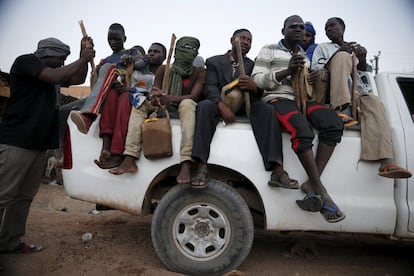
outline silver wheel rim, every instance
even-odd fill
[[[231,229],[229,221],[225,213],[212,204],[198,203],[184,207],[178,214],[174,222],[173,229],[173,235],[175,243],[182,254],[191,259],[199,261],[208,261],[217,257],[225,250],[228,245],[228,242],[231,236]]]

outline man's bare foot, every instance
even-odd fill
[[[300,190],[306,194],[311,193],[309,192],[314,192],[310,185],[309,180],[310,182],[309,178],[308,180],[301,184],[300,186]]]
[[[106,162],[111,155],[110,150],[112,138],[112,135],[107,134],[103,134],[102,139],[102,145],[101,152],[99,157],[99,161],[104,162]]]
[[[192,163],[189,161],[183,161],[181,164],[181,168],[179,173],[176,178],[177,183],[180,184],[190,184],[191,180],[191,169]]]
[[[103,149],[102,150],[99,157],[99,161],[102,162],[106,162],[111,156],[111,154],[109,150]]]
[[[320,212],[326,221],[331,223],[335,223],[341,221],[346,217],[345,215],[339,208],[335,203],[329,196],[325,196],[324,198],[323,196],[323,204],[321,209]]]
[[[135,162],[136,160],[134,157],[126,155],[119,167],[109,170],[109,173],[116,175],[120,175],[126,173],[134,173],[138,172],[138,168]]]
[[[120,166],[123,160],[123,156],[121,155],[112,155],[104,161],[96,160],[94,160],[95,164],[99,166],[102,169],[111,169]]]
[[[191,179],[191,185],[192,183],[193,187],[200,188],[205,187],[207,183],[208,179],[208,169],[207,164],[203,163],[199,163],[197,168],[192,178]]]

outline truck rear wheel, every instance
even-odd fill
[[[210,180],[205,188],[195,188],[190,185],[178,185],[171,189],[162,199],[156,209],[152,221],[151,236],[156,253],[165,266],[176,272],[193,275],[197,274],[220,275],[236,268],[244,261],[250,251],[254,236],[254,227],[252,217],[248,207],[244,200],[233,188],[219,181]]]

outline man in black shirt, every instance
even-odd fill
[[[0,128],[0,253],[24,253],[37,252],[41,250],[41,246],[27,245],[19,239],[25,234],[25,227],[31,203],[37,191],[42,179],[47,149],[57,148],[59,144],[58,133],[58,112],[56,102],[56,90],[60,85],[65,86],[84,83],[88,68],[88,62],[94,57],[93,42],[91,38],[83,37],[81,43],[80,59],[64,67],[64,62],[70,53],[70,47],[54,37],[41,40],[35,53],[19,56],[14,62],[10,71],[10,97],[6,106]]]

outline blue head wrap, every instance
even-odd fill
[[[305,26],[306,32],[309,32],[313,34],[314,37],[316,34],[316,32],[311,22],[305,22]]]

